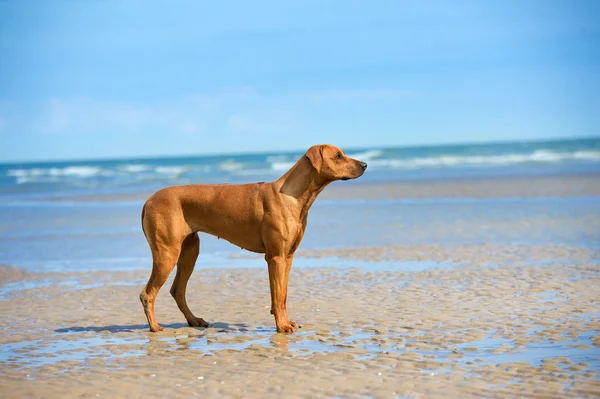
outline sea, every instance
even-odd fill
[[[168,185],[214,183],[237,183],[274,180],[292,166],[303,153],[303,151],[175,157],[133,158],[98,160],[19,163],[0,164],[0,201],[41,199],[64,195],[122,193],[139,191],[146,192]],[[600,168],[600,138],[581,139],[528,142],[509,142],[489,144],[407,147],[385,147],[357,148],[346,151],[348,155],[368,163],[368,171],[360,182],[507,176],[599,172]]]
[[[274,180],[292,166],[304,151],[262,153],[143,158],[13,163],[0,164],[0,263],[40,271],[98,270],[151,268],[151,259],[140,225],[140,212],[144,201],[130,194],[149,193],[167,185],[212,183],[237,183]],[[308,228],[301,247],[309,249],[351,246],[410,244],[482,244],[486,243],[551,244],[598,246],[600,242],[600,227],[596,230],[600,206],[599,198],[459,199],[425,199],[419,200],[360,201],[334,200],[317,200],[311,211]],[[409,147],[374,147],[346,149],[348,155],[368,163],[368,170],[360,179],[338,183],[360,185],[374,182],[421,181],[529,176],[600,174],[600,138]],[[216,238],[203,235],[200,263],[207,267],[264,267],[264,261],[238,259],[239,248]]]

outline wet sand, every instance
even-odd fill
[[[600,276],[599,253],[595,249],[563,246],[463,245],[390,245],[378,247],[360,247],[299,251],[291,276],[288,306],[290,317],[304,327],[294,335],[276,334],[271,314],[266,269],[197,269],[189,284],[188,302],[195,313],[213,324],[206,329],[188,327],[165,286],[157,299],[157,318],[168,330],[153,335],[147,328],[138,295],[148,276],[149,271],[46,273],[25,272],[5,267],[0,268],[0,315],[0,397],[226,397],[241,398],[286,397],[297,398],[330,397],[600,397]],[[310,257],[313,267],[301,267]]]

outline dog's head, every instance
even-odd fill
[[[320,176],[326,180],[346,180],[358,178],[363,174],[367,167],[366,163],[346,156],[343,150],[332,145],[326,144],[321,145],[316,145],[309,148],[305,155]]]

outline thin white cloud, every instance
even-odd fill
[[[84,97],[72,98],[54,98],[49,100],[36,114],[33,130],[43,134],[123,134],[144,132],[150,130],[163,132],[167,134],[194,135],[218,132],[223,133],[284,133],[287,129],[300,125],[314,114],[350,105],[363,105],[409,98],[420,94],[414,91],[385,89],[335,90],[322,90],[300,91],[274,94],[262,93],[251,87],[225,89],[214,93],[191,93],[173,101],[144,103],[98,100]]]
[[[115,130],[121,132],[139,131],[151,120],[151,111],[144,107],[122,102],[102,101],[81,97],[68,99],[52,98],[43,109],[38,128],[41,133],[51,134],[72,133],[84,134],[94,132]]]

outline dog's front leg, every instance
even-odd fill
[[[278,332],[291,333],[295,332],[295,323],[290,322],[287,316],[286,306],[287,288],[288,283],[287,278],[288,274],[287,269],[288,260],[286,256],[266,256],[265,258],[268,264],[269,278],[272,304],[271,305],[271,312],[274,316]]]

